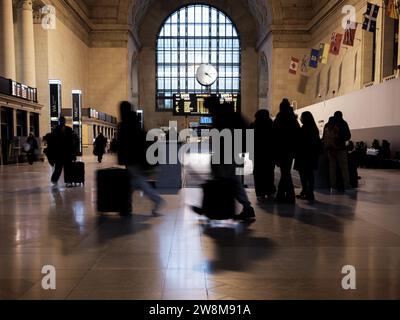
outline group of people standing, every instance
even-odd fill
[[[315,200],[314,190],[315,184],[315,172],[318,168],[320,155],[325,151],[328,153],[329,159],[330,182],[331,188],[339,190],[350,188],[348,164],[346,146],[346,142],[350,140],[351,136],[348,124],[343,120],[343,114],[338,110],[325,127],[322,139],[318,128],[311,112],[303,112],[300,118],[301,126],[289,101],[285,98],[280,105],[280,111],[273,122],[267,110],[259,110],[256,115],[256,119],[252,126],[255,131],[255,150],[253,158],[256,195],[259,200],[268,199],[274,199],[279,203],[295,204],[296,198],[311,201]],[[299,172],[302,186],[302,192],[296,196],[291,172],[293,167]],[[280,168],[281,178],[277,189],[275,185],[275,166]],[[339,169],[343,179],[343,186],[338,187],[337,176],[337,169]]]

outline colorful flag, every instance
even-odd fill
[[[395,19],[399,19],[400,15],[400,0],[385,0],[386,10],[386,15],[391,18]]]
[[[320,51],[317,49],[312,49],[311,54],[311,56],[309,66],[313,68],[318,68],[318,64]]]
[[[350,46],[354,46],[354,42],[357,29],[357,23],[353,23],[349,20],[347,23],[347,27],[345,31],[343,43],[343,45]]]
[[[301,70],[303,73],[307,73],[308,71],[308,67],[310,59],[311,58],[307,55],[304,55],[304,56],[301,63]]]
[[[321,43],[320,45],[319,56],[319,60],[322,64],[326,64],[328,63],[328,59],[330,50],[330,44],[328,43]]]
[[[299,59],[298,59],[294,57],[292,57],[291,60],[290,68],[289,69],[289,73],[296,75],[298,70],[299,64]]]
[[[331,40],[331,44],[329,53],[335,55],[339,55],[343,37],[343,34],[342,34],[334,32],[332,34]]]
[[[377,19],[379,11],[379,6],[375,4],[372,4],[368,2],[367,5],[367,10],[365,14],[364,15],[363,29],[368,31],[370,32],[374,32],[376,31],[376,27]]]

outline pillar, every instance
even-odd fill
[[[0,3],[0,75],[6,78],[16,80],[15,57],[14,32],[12,0],[1,0]]]
[[[18,81],[31,87],[36,87],[36,78],[35,57],[34,34],[33,15],[32,4],[32,0],[19,0],[18,5],[18,28],[19,50],[19,71],[18,73],[19,77]]]

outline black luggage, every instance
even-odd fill
[[[85,184],[85,164],[82,162],[73,162],[64,166],[64,180],[66,184]]]
[[[97,173],[97,208],[99,212],[117,212],[123,214],[127,214],[131,213],[131,207],[132,195],[129,175],[126,169],[112,168],[111,169],[99,170]]]
[[[216,180],[211,180],[203,185],[203,199],[202,210],[205,216],[213,220],[223,220],[232,219],[235,214],[235,186],[233,181],[229,180],[221,179]]]

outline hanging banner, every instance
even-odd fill
[[[72,93],[72,113],[73,129],[76,134],[79,138],[79,151],[78,155],[82,155],[82,123],[81,119],[82,109],[82,92],[79,90],[74,90]]]
[[[332,33],[330,49],[329,53],[333,55],[339,55],[343,37],[343,34],[338,33],[334,32],[335,33]]]
[[[311,54],[311,56],[309,66],[316,69],[317,68],[318,68],[319,55],[320,51],[316,49],[312,49]]]
[[[330,49],[330,44],[328,43],[322,43],[320,44],[319,57],[319,62],[323,64],[327,64],[328,62],[329,53]]]
[[[301,72],[306,73],[308,72],[308,66],[310,62],[310,57],[308,55],[304,55],[304,56],[301,63]]]
[[[400,15],[400,0],[385,0],[386,11],[386,15],[391,18],[396,20],[399,19]]]
[[[299,67],[299,59],[294,57],[292,57],[291,60],[290,68],[289,69],[289,73],[296,75]]]
[[[367,3],[367,10],[365,14],[364,15],[363,29],[368,31],[370,32],[374,32],[376,31],[376,27],[377,19],[380,7],[378,5],[370,3]]]
[[[356,23],[352,23],[349,21],[348,21],[344,36],[343,45],[350,46],[354,46],[355,37],[357,29],[358,24]],[[353,29],[352,27],[353,25]]]
[[[53,129],[58,125],[59,119],[61,115],[62,102],[61,97],[61,82],[56,80],[52,81],[51,80],[49,84],[50,90],[50,110],[51,128]]]

